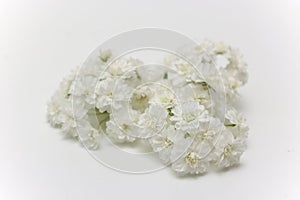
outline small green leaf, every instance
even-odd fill
[[[169,114],[169,116],[174,116],[174,113],[172,113],[172,108],[170,107],[171,108],[167,108],[167,110]]]
[[[192,136],[188,133],[185,133],[184,137],[185,139],[190,137]]]
[[[235,127],[237,125],[235,124],[225,124],[226,127]]]
[[[168,73],[166,72],[163,77],[163,79],[168,79]]]

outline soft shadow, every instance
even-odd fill
[[[214,173],[218,175],[227,174],[225,173],[235,172],[235,171],[240,169],[244,166],[241,164],[237,164],[235,165],[227,168],[221,169],[213,169],[208,171],[208,172],[200,174],[192,174],[182,175],[177,173],[173,171],[172,172],[173,175],[178,179],[187,179],[196,180],[202,177],[207,176],[212,173]]]
[[[237,170],[238,170],[242,169],[244,165],[240,163],[235,165],[234,165],[230,167],[221,169],[213,170],[218,174],[223,174],[236,171]]]

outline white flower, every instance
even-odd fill
[[[48,122],[54,127],[58,127],[62,125],[63,124],[62,119],[62,110],[65,104],[69,103],[69,100],[65,98],[65,93],[64,93],[60,90],[58,90],[52,97],[47,106],[47,114]]]
[[[195,138],[195,143],[197,143],[198,153],[201,159],[207,156],[212,152],[217,141],[219,136],[225,128],[224,126],[218,118],[211,118],[210,121],[209,126],[206,130],[198,132]]]
[[[123,58],[115,60],[111,63],[110,64],[107,69],[107,72],[109,72],[111,76],[122,76],[126,74],[126,73],[130,73],[128,74],[131,75],[130,71],[132,71],[136,69],[134,68],[142,64],[142,62],[136,59],[131,58],[129,59]]]
[[[165,61],[165,65],[167,65],[168,66],[179,74],[183,76],[188,76],[193,73],[195,72],[195,70],[191,64],[184,60],[176,56],[172,56],[174,55],[168,57],[163,61]]]
[[[173,107],[177,104],[177,99],[175,95],[169,87],[164,87],[160,85],[158,85],[154,88],[153,93],[153,94],[150,100],[149,99],[150,104],[158,104],[165,108],[166,109]]]
[[[65,77],[62,82],[61,82],[58,90],[62,92],[63,94],[64,92],[64,97],[69,97],[72,93],[72,88],[71,88],[73,83],[76,78],[77,72],[78,72],[78,68],[77,68],[73,70],[72,70],[69,76]]]
[[[109,78],[102,81],[100,81],[96,88],[96,92],[95,90],[97,96],[96,99],[96,107],[100,110],[98,111],[103,112],[107,111],[110,112],[112,102],[112,98],[113,92],[115,85],[115,80],[111,78]]]
[[[160,80],[164,78],[163,77],[166,71],[166,69],[165,69],[160,66],[151,65],[147,65],[145,66],[141,66],[136,69],[138,70],[136,70],[140,78],[144,83],[151,82],[155,82]]]
[[[94,76],[77,76],[77,77],[74,81],[71,87],[72,95],[82,98],[88,106],[92,106],[95,104],[95,100],[96,96],[95,91],[97,82],[97,78]]]
[[[82,104],[75,99],[72,99],[72,101],[64,101],[64,104],[62,105],[60,114],[61,126],[62,132],[66,134],[68,136],[76,137],[78,134],[77,129],[78,125],[83,124],[85,124],[88,119],[87,118],[87,111],[84,106],[84,104]]]
[[[172,169],[182,175],[189,174],[187,173],[194,174],[201,174],[207,172],[207,171],[209,167],[210,163],[205,160],[199,158],[199,155],[195,152],[191,150],[186,153],[172,164]]]
[[[215,146],[214,157],[215,165],[219,168],[225,168],[238,164],[241,156],[245,150],[246,149],[246,145],[244,140],[240,139],[234,139],[234,137],[229,131],[225,131],[219,136],[218,141]]]
[[[208,112],[203,105],[201,105],[197,102],[191,101],[193,102],[185,102],[182,104],[177,105],[171,112],[175,115],[170,118],[170,120],[176,122],[175,125],[176,128],[189,133],[194,134],[200,129],[204,129],[205,127],[204,126],[206,122],[208,122],[209,118],[208,116]]]
[[[172,165],[172,169],[178,173],[182,175],[189,174],[198,174],[207,172],[208,169],[210,165],[210,162],[211,158],[207,156],[208,157],[203,157],[201,158],[197,144],[197,142],[191,137],[186,137],[174,145],[171,155]]]
[[[213,103],[209,92],[207,83],[203,82],[201,83],[190,83],[182,87],[176,88],[175,90],[178,95],[178,99],[179,99],[182,101],[195,101],[202,105],[204,105],[206,109],[207,109],[213,106]]]
[[[149,139],[149,142],[152,147],[154,151],[159,153],[159,156],[163,163],[168,164],[170,161],[171,152],[175,143],[179,142],[180,139],[182,139],[183,135],[181,131],[176,130],[174,126],[171,125],[165,128],[160,132]]]
[[[63,114],[62,113],[63,108],[67,105],[70,104],[70,98],[72,94],[71,87],[76,75],[76,70],[73,70],[70,75],[63,79],[63,80],[60,84],[59,88],[54,94],[51,98],[52,99],[48,102],[47,109],[47,117],[50,124],[54,127],[58,127],[62,125],[63,124],[62,119]]]
[[[235,138],[246,138],[248,135],[248,131],[249,129],[245,119],[242,115],[242,114],[237,112],[233,107],[227,109],[225,117],[226,118],[225,125],[229,131],[231,131]]]
[[[152,96],[153,95],[153,91],[150,86],[145,85],[143,86],[135,89],[131,97],[130,102],[131,106],[134,110],[138,110],[139,111],[144,112],[144,111],[149,105],[149,100]]]
[[[123,59],[119,59],[115,61],[109,65],[107,71],[113,76],[119,76],[123,75],[126,71],[130,69],[128,65],[127,64],[127,60]]]
[[[113,53],[109,50],[104,50],[106,51],[101,51],[100,56],[99,57],[101,61],[106,62],[111,58],[112,54]]]
[[[87,120],[82,120],[78,123],[77,124],[77,130],[79,138],[83,145],[87,148],[91,150],[95,150],[99,148],[100,139],[101,139],[99,131],[93,127],[91,125]]]
[[[161,131],[164,127],[166,123],[167,115],[168,117],[168,112],[159,105],[157,105],[153,104],[155,105],[150,105],[149,108],[146,109],[144,113],[140,115],[139,123],[138,123],[142,130],[139,134],[139,137],[146,138],[147,138],[156,134]]]
[[[173,149],[172,156],[172,160],[175,160],[172,165],[173,170],[174,170],[180,174],[185,174],[189,173],[194,174],[204,173],[208,171],[210,164],[214,157],[212,153],[214,150],[215,143],[219,135],[224,128],[222,124],[219,119],[213,118],[209,121],[211,122],[209,128],[204,131],[201,131],[193,137],[190,135],[185,135],[184,141],[180,141],[175,144]]]
[[[115,121],[111,120],[107,122],[106,125],[107,126],[106,131],[110,138],[114,140],[113,141],[120,143],[128,142],[132,142],[135,141],[135,137],[132,135],[130,135],[130,132],[132,132],[134,128],[131,124],[123,123],[119,125],[117,125]]]
[[[177,73],[175,72],[177,71],[172,71],[168,72],[168,80],[170,84],[172,87],[173,88],[184,87],[182,86],[186,85],[186,78],[183,76]]]

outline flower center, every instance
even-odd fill
[[[184,120],[188,122],[192,121],[197,117],[192,113],[188,113],[183,116]]]
[[[169,139],[166,137],[164,141],[164,147],[167,148],[173,145],[173,142]]]
[[[185,160],[190,167],[196,167],[194,166],[198,163],[199,159],[199,156],[194,152],[190,152],[185,156]]]
[[[232,146],[233,145],[229,144],[228,145],[224,147],[224,155],[226,156],[230,155],[230,154],[232,150]]]

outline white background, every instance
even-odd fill
[[[42,199],[108,199],[112,198],[149,199],[219,199],[241,200],[266,199],[278,200],[284,199],[295,200],[300,199],[300,131],[300,94],[300,2],[295,0],[269,1],[199,1],[193,0],[189,1],[175,0],[163,1],[129,0],[115,1],[69,1],[59,0],[5,1],[1,0],[0,7],[0,129],[0,199],[6,200],[15,199],[29,200]],[[58,130],[51,129],[45,119],[46,103],[63,77],[74,67],[82,62],[94,48],[110,37],[121,32],[142,27],[156,27],[173,29],[200,40],[206,38],[218,41],[223,41],[241,49],[248,63],[250,77],[249,82],[241,91],[242,110],[248,119],[251,129],[248,148],[239,167],[220,173],[210,173],[203,176],[179,178],[168,169],[151,174],[133,175],[116,172],[103,166],[97,162],[79,145],[71,141],[63,139]]]

